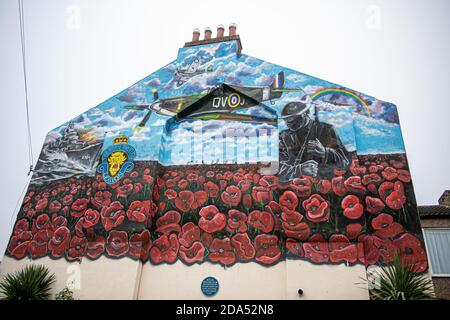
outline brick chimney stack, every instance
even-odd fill
[[[240,37],[236,32],[237,26],[234,22],[229,25],[229,34],[225,36],[225,29],[224,25],[220,24],[217,27],[217,34],[215,38],[212,38],[212,31],[210,27],[206,27],[204,30],[204,38],[200,40],[200,30],[197,28],[194,29],[192,33],[192,40],[185,43],[184,47],[189,47],[208,44],[231,41],[237,41],[238,48],[237,51],[240,55],[242,48]]]
[[[199,41],[200,35],[200,30],[197,28],[196,28],[193,30],[192,41],[193,42]]]
[[[220,38],[224,37],[224,30],[225,30],[223,25],[221,23],[219,26],[218,24],[217,31],[217,38]]]
[[[204,40],[210,40],[211,38],[212,33],[211,28],[207,27],[206,26],[204,33]]]
[[[236,30],[237,26],[236,23],[231,23],[229,26],[229,36],[233,36],[236,35]]]

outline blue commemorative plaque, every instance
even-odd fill
[[[219,283],[217,279],[213,277],[208,277],[204,279],[201,284],[201,289],[203,294],[208,297],[214,296],[218,291],[219,289]]]

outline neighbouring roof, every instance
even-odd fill
[[[444,192],[439,199],[438,203],[441,205],[450,205],[450,190],[445,190]]]
[[[419,214],[421,218],[433,218],[450,217],[450,207],[446,206],[434,205],[431,205],[427,206],[418,206],[418,208]]]

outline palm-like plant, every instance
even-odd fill
[[[409,300],[430,299],[434,299],[432,280],[426,277],[425,275],[416,273],[414,264],[408,263],[410,264],[404,263],[398,254],[395,254],[392,265],[382,267],[380,271],[370,273],[370,276],[377,278],[377,284],[370,291],[370,297],[374,300]]]
[[[16,272],[8,274],[4,277],[0,283],[0,293],[2,299],[11,300],[48,300],[50,297],[50,291],[52,286],[55,282],[55,275],[50,273],[50,271],[44,265],[29,265]]]

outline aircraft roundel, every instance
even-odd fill
[[[237,93],[232,93],[234,94],[230,94],[228,98],[228,105],[230,108],[234,108],[238,106],[240,103],[241,102],[241,98],[239,94]]]

